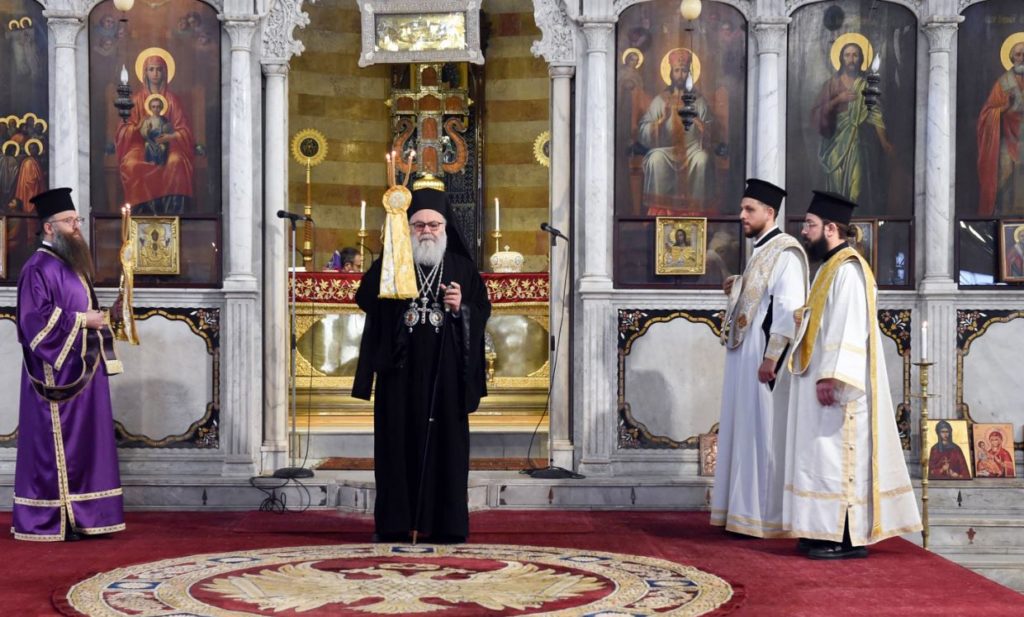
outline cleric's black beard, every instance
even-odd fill
[[[822,237],[815,241],[812,241],[806,238],[802,239],[802,243],[807,252],[809,258],[813,261],[819,261],[823,260],[829,251],[828,245],[825,238]]]
[[[56,254],[66,261],[75,272],[84,277],[91,280],[93,276],[93,265],[89,246],[81,236],[77,237],[57,231],[51,243],[51,247]]]

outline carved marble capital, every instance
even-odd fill
[[[758,54],[780,54],[784,51],[787,39],[788,25],[791,20],[787,18],[763,18],[753,23],[753,32]]]
[[[286,62],[293,56],[300,55],[305,50],[303,42],[293,39],[293,32],[296,27],[303,28],[309,24],[310,19],[307,13],[302,10],[302,6],[305,0],[276,0],[268,13],[263,20],[262,41],[262,56],[272,63]],[[313,4],[317,0],[308,0]]]
[[[573,77],[575,73],[575,66],[571,65],[549,65],[549,76],[553,79],[560,79],[558,78],[568,79]]]
[[[84,25],[84,20],[80,16],[64,12],[48,11],[44,11],[43,15],[47,18],[47,23],[52,40],[55,48],[75,48],[78,34]]]
[[[940,52],[948,53],[951,49],[953,39],[958,30],[958,26],[965,18],[958,15],[956,16],[950,16],[934,17],[924,24],[923,29],[927,36],[929,43],[929,53]]]
[[[290,67],[287,63],[275,62],[263,63],[261,67],[263,74],[268,77],[277,77],[275,76],[286,77],[289,73]]]
[[[220,16],[224,28],[229,34],[231,41],[231,51],[251,51],[252,47],[252,41],[256,28],[257,22],[257,18],[252,16]]]
[[[606,53],[611,50],[611,46],[613,42],[614,23],[602,20],[600,21],[591,21],[583,23],[583,30],[587,44],[587,53],[595,53],[602,52]]]
[[[565,12],[562,0],[535,0],[534,5],[535,22],[542,33],[542,39],[533,43],[531,47],[531,52],[536,57],[542,57],[549,62],[575,62],[575,27]]]

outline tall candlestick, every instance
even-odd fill
[[[926,320],[922,322],[921,333],[922,340],[921,351],[921,360],[922,362],[926,361],[927,356],[928,328],[928,323]]]
[[[500,231],[500,207],[499,200],[496,196],[495,201],[495,231]]]
[[[365,200],[361,200],[360,213],[360,230],[366,229],[365,218],[366,208],[366,204]]]

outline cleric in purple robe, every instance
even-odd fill
[[[484,330],[491,308],[484,282],[451,220],[446,193],[428,188],[415,190],[408,211],[419,299],[415,300],[379,299],[381,260],[375,261],[363,278],[355,298],[366,317],[352,396],[368,400],[376,374],[374,411],[375,535],[377,541],[407,541],[414,530],[431,543],[465,542],[468,532],[469,413],[474,412],[487,392],[484,359]],[[433,423],[428,423],[433,400]]]
[[[24,357],[19,414],[12,531],[18,540],[60,541],[124,530],[125,525],[108,376],[122,371],[113,353],[113,336],[100,309],[92,285],[93,272],[89,248],[80,231],[81,222],[67,187],[40,193],[31,200],[42,223],[42,244],[24,265],[18,281],[17,330]]]

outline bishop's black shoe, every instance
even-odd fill
[[[829,541],[805,538],[798,538],[797,548],[798,552],[806,553],[815,548],[831,546],[833,543]]]
[[[864,546],[851,546],[839,543],[835,543],[830,546],[823,546],[810,549],[807,553],[807,556],[812,559],[823,560],[836,560],[860,558],[866,558],[868,555],[868,549]]]
[[[410,542],[410,536],[408,532],[374,532],[372,536],[372,543],[405,543]]]

